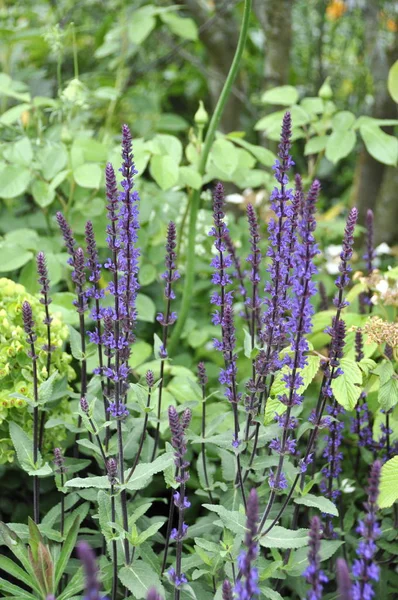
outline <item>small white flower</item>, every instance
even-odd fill
[[[382,279],[376,284],[375,289],[383,295],[387,292],[389,287],[388,282],[387,280],[383,279]]]
[[[243,203],[244,199],[244,196],[240,194],[236,193],[234,194],[230,194],[225,197],[226,202],[233,204],[239,204]]]
[[[375,248],[375,253],[377,256],[382,255],[387,255],[391,254],[391,249],[388,245],[388,244],[384,242]]]

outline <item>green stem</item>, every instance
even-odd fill
[[[245,47],[248,31],[249,21],[251,13],[252,0],[245,0],[244,10],[241,28],[238,42],[234,57],[227,77],[210,122],[205,138],[198,170],[202,177],[205,173],[208,157],[212,146],[217,128],[219,124],[227,101],[229,97],[235,80],[237,76],[243,51]],[[185,280],[179,316],[172,335],[169,342],[169,353],[173,355],[180,338],[192,301],[192,294],[195,275],[195,260],[196,226],[199,209],[201,190],[194,190],[191,197],[186,268]]]

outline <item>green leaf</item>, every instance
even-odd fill
[[[332,125],[334,130],[346,130],[350,129],[355,124],[356,118],[354,114],[348,111],[339,111],[333,116],[332,121]]]
[[[200,189],[202,184],[202,179],[200,175],[197,170],[192,167],[187,166],[179,167],[179,185],[190,187],[196,190]]]
[[[271,167],[273,166],[276,157],[274,153],[267,149],[257,145],[252,144],[242,139],[235,134],[228,134],[228,138],[234,143],[244,148],[250,152],[257,160],[257,161],[266,166]]]
[[[158,593],[164,595],[164,590],[157,573],[147,564],[143,560],[138,559],[131,565],[127,567],[122,567],[119,571],[118,575],[121,582],[124,586],[126,586],[136,599],[146,598],[149,589],[155,587]]]
[[[69,559],[75,546],[81,522],[81,516],[77,516],[74,521],[68,532],[68,534],[62,546],[62,550],[56,562],[55,571],[55,577],[54,588],[56,588],[68,564]]]
[[[19,196],[25,192],[29,184],[31,177],[31,173],[29,169],[14,165],[2,165],[0,168],[0,198],[7,199],[11,199]]]
[[[377,503],[380,508],[390,508],[398,499],[398,454],[388,461],[383,465],[381,471],[380,490]]]
[[[3,113],[0,117],[0,123],[6,125],[11,125],[18,121],[24,112],[30,109],[31,105],[26,103],[22,103],[9,109]]]
[[[361,389],[357,384],[362,384],[362,373],[357,363],[353,359],[343,358],[340,362],[341,369],[343,370],[343,374],[332,381],[332,389],[334,396],[338,403],[348,411],[352,411],[355,407],[361,393]]]
[[[160,15],[161,19],[170,29],[174,34],[184,39],[194,41],[198,39],[198,30],[196,24],[193,19],[189,18],[183,18],[176,14],[171,12],[167,12]]]
[[[4,556],[0,556],[0,570],[4,571],[9,575],[10,575],[17,580],[25,584],[28,588],[32,588],[36,592],[40,593],[40,588],[36,584],[34,578],[30,577],[22,568],[10,559]]]
[[[270,600],[284,600],[280,593],[273,589],[268,587],[260,587],[261,594],[266,598]]]
[[[213,145],[210,155],[210,159],[215,167],[222,172],[230,176],[234,172],[238,165],[238,155],[234,146],[231,142],[226,139],[221,138],[216,140]]]
[[[157,271],[153,264],[145,264],[140,267],[139,274],[139,282],[141,286],[146,286],[150,284],[156,280]]]
[[[318,508],[322,512],[329,515],[338,516],[338,511],[334,503],[328,499],[322,496],[318,497],[311,494],[306,495],[295,499],[294,502],[299,505],[305,505],[303,506]]]
[[[5,243],[0,245],[0,252],[1,256],[0,267],[0,272],[8,272],[16,270],[20,268],[31,260],[33,253],[29,251],[24,251],[20,246],[13,244]]]
[[[301,548],[294,552],[291,556],[287,569],[290,575],[295,576],[301,576],[308,564],[308,548]],[[336,540],[321,540],[320,553],[320,562],[327,560],[333,556],[342,545],[344,542]]]
[[[55,381],[58,376],[58,371],[54,371],[49,378],[40,385],[38,392],[39,404],[45,404],[51,400],[52,395]]]
[[[163,521],[159,522],[157,522],[152,524],[144,531],[140,533],[135,541],[135,546],[138,546],[145,542],[146,540],[156,534],[159,529],[163,526]]]
[[[137,466],[132,476],[126,484],[126,488],[129,490],[139,490],[145,487],[149,482],[153,475],[161,471],[163,471],[173,464],[174,456],[173,452],[167,452],[160,456],[151,463],[142,463]],[[125,475],[128,476],[128,470]],[[125,480],[127,480],[126,476]]]
[[[52,180],[66,167],[68,158],[67,152],[65,146],[59,143],[48,142],[37,154],[36,157],[40,164],[41,171],[45,180],[49,181]],[[54,189],[58,186],[52,185]]]
[[[57,600],[69,600],[73,598],[79,594],[84,588],[84,583],[85,583],[83,570],[81,566],[73,576],[67,586],[62,593],[57,596]]]
[[[102,171],[99,165],[94,163],[87,163],[77,167],[73,171],[73,176],[76,183],[80,186],[84,188],[93,189],[98,189],[100,186],[102,175]]]
[[[55,197],[55,190],[47,182],[39,180],[35,180],[32,185],[32,194],[36,204],[42,208],[49,206],[54,201]]]
[[[18,460],[21,466],[25,470],[36,468],[33,460],[33,443],[32,441],[21,427],[14,422],[10,422],[9,426],[10,436],[12,440],[14,447],[16,451]],[[37,461],[40,465],[41,458]]]
[[[23,137],[14,143],[6,146],[3,155],[6,160],[12,164],[16,164],[21,165],[25,167],[30,167],[33,159],[33,153],[31,141],[28,137]]]
[[[330,135],[327,141],[325,155],[328,160],[335,164],[340,160],[348,155],[354,148],[356,141],[356,136],[354,131],[350,130],[337,129]]]
[[[222,522],[225,527],[234,533],[243,535],[247,532],[246,525],[246,519],[245,515],[237,511],[231,511],[220,505],[204,504],[203,507],[213,512],[217,513],[220,517]]]
[[[73,328],[72,326],[68,325],[69,333],[69,339],[71,350],[72,356],[77,360],[81,361],[83,358],[83,354],[81,348],[81,344],[82,342],[80,333]]]
[[[20,539],[8,526],[1,522],[0,523],[0,539],[1,543],[5,544],[14,555],[22,564],[26,572],[30,575],[33,580],[36,580],[34,571],[25,546]]]
[[[156,307],[152,299],[144,294],[138,293],[136,298],[137,320],[147,322],[153,323],[155,320]]]
[[[317,154],[325,150],[327,144],[330,136],[324,135],[321,136],[317,136],[312,138],[306,143],[304,152],[305,156],[313,154]]]
[[[128,36],[130,41],[137,46],[141,44],[145,40],[155,27],[156,21],[152,14],[151,7],[149,6],[134,11],[133,15],[128,24]]]
[[[276,525],[269,533],[260,537],[260,545],[267,548],[295,549],[303,547],[308,545],[308,536],[309,530],[305,529],[291,530]]]
[[[299,94],[296,88],[292,86],[288,85],[276,87],[267,91],[262,95],[261,99],[262,103],[279,105],[286,106],[290,106],[296,104],[299,98]]]
[[[18,598],[18,600],[37,600],[37,597],[30,593],[24,590],[18,586],[11,583],[1,578],[0,579],[0,589],[8,594],[5,598]]]
[[[377,126],[369,124],[364,124],[360,126],[360,132],[366,147],[370,155],[378,161],[384,164],[394,166],[397,164],[398,154],[398,140],[394,137],[385,133]]]
[[[388,90],[391,96],[396,103],[398,103],[398,59],[392,66],[390,69],[388,77]]]
[[[179,170],[178,165],[171,156],[163,155],[152,155],[150,162],[150,174],[162,190],[168,190],[177,184],[179,177]]]

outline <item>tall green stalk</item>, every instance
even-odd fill
[[[202,150],[198,169],[201,176],[204,175],[209,155],[214,139],[217,128],[219,124],[227,101],[230,95],[233,85],[238,73],[241,59],[247,38],[249,22],[251,12],[252,0],[245,0],[244,10],[241,28],[238,43],[230,69],[213,114],[206,134]],[[189,310],[192,300],[192,295],[195,272],[195,257],[196,227],[200,201],[201,190],[193,190],[190,200],[190,208],[186,267],[185,280],[181,305],[177,321],[172,335],[169,342],[169,353],[173,355],[180,338]]]

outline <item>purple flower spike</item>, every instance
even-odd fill
[[[103,596],[100,593],[100,583],[98,577],[98,569],[97,567],[94,553],[91,547],[86,542],[82,541],[77,544],[76,548],[78,557],[82,563],[85,577],[85,595],[83,600],[105,600]]]
[[[199,385],[203,387],[205,386],[208,380],[206,370],[205,364],[203,362],[199,362],[197,367],[198,381]]]
[[[229,580],[225,579],[222,585],[222,600],[233,600],[233,591],[232,586]]]
[[[320,568],[320,557],[321,527],[320,519],[315,515],[311,520],[309,536],[309,547],[308,558],[309,564],[303,573],[303,574],[311,588],[307,596],[307,600],[322,600],[323,584],[328,582],[328,579],[324,573]]]
[[[40,302],[45,305],[49,305],[52,301],[48,296],[50,287],[49,280],[48,271],[45,254],[42,252],[38,252],[36,259],[37,263],[37,272],[39,276],[38,281],[41,287],[40,292],[42,296]]]
[[[113,458],[109,458],[106,464],[107,473],[110,484],[114,486],[117,481],[118,470],[117,467],[117,461]]]
[[[250,328],[253,340],[259,319],[260,300],[258,294],[258,285],[260,281],[259,269],[261,261],[261,253],[258,247],[260,240],[257,218],[254,208],[251,204],[248,204],[247,209],[247,217],[249,225],[250,240],[251,252],[246,260],[251,264],[251,269],[249,275],[249,279],[252,284],[252,296],[247,297],[246,301],[251,313],[251,318]]]
[[[148,388],[152,388],[154,385],[155,380],[153,371],[149,370],[148,370],[146,374],[146,383],[148,387]]]
[[[56,467],[56,472],[60,474],[64,474],[66,471],[65,464],[65,460],[61,449],[59,448],[55,448],[54,451],[54,463]]]
[[[175,299],[175,294],[172,288],[172,285],[180,276],[177,270],[176,263],[177,256],[175,251],[176,245],[176,226],[171,220],[168,225],[165,262],[166,270],[162,276],[165,282],[164,294],[167,301],[165,313],[159,313],[157,319],[165,329],[166,328],[173,324],[177,320],[177,316],[175,312],[170,312],[170,301]]]
[[[175,480],[184,483],[189,479],[189,473],[185,472],[190,463],[185,461],[185,455],[187,450],[184,432],[185,427],[189,423],[191,412],[184,411],[183,416],[180,418],[175,407],[169,406],[168,410],[169,424],[172,436],[171,443],[175,451],[175,464],[179,471],[179,472]]]
[[[97,300],[101,299],[104,295],[104,291],[99,288],[98,284],[101,277],[101,265],[98,259],[98,253],[92,221],[87,221],[85,228],[85,236],[87,248],[87,259],[86,266],[89,272],[89,281],[93,283],[92,287],[86,291],[86,297],[92,297]]]
[[[238,558],[238,566],[242,575],[241,579],[236,584],[235,589],[235,593],[237,600],[249,600],[259,595],[258,580],[258,570],[253,565],[258,553],[258,545],[256,539],[258,531],[258,498],[256,490],[253,487],[247,499],[246,518],[246,533],[244,543],[246,550],[241,553]]]
[[[343,558],[338,558],[336,562],[336,572],[338,587],[338,594],[339,592],[338,600],[353,600],[352,591],[352,587],[349,570],[346,562]]]
[[[35,324],[34,322],[31,304],[27,301],[24,301],[22,305],[22,316],[24,328],[25,332],[29,338],[29,343],[32,337],[36,339],[34,332],[34,328]]]
[[[72,230],[64,216],[61,212],[56,212],[56,219],[62,234],[64,241],[66,249],[71,258],[67,260],[69,264],[73,265],[76,242]]]
[[[366,265],[368,274],[371,274],[374,269],[374,261],[375,257],[374,246],[374,216],[373,211],[369,209],[366,216],[366,251],[363,257],[366,262]]]
[[[341,291],[350,283],[349,274],[352,270],[349,261],[351,260],[353,252],[354,232],[358,216],[358,212],[355,207],[350,210],[347,220],[343,240],[343,247],[340,256],[341,261],[339,267],[340,273],[335,282],[337,288],[340,290],[340,294],[334,299],[334,305],[340,310],[347,306],[347,302],[342,300]]]
[[[267,354],[268,372],[274,372],[283,366],[283,362],[279,358],[279,352],[285,344],[287,333],[287,315],[290,309],[290,301],[288,297],[289,281],[289,272],[291,261],[292,221],[293,211],[292,213],[293,189],[287,188],[288,180],[287,174],[294,163],[289,153],[291,146],[291,116],[289,112],[284,115],[278,157],[273,168],[279,187],[275,187],[271,194],[271,207],[275,215],[268,224],[269,244],[267,255],[270,259],[268,270],[270,278],[265,287],[266,296],[262,330],[260,334],[260,339],[267,348]]]
[[[381,529],[377,519],[377,513],[378,509],[377,502],[379,490],[381,467],[381,461],[376,461],[372,466],[369,478],[368,493],[368,500],[364,505],[365,511],[365,515],[363,519],[358,521],[357,533],[359,533],[363,539],[359,542],[356,552],[358,558],[353,562],[352,570],[355,580],[353,587],[353,600],[370,600],[375,596],[372,581],[379,581],[379,568],[375,561],[375,556],[377,551],[377,547],[375,541],[381,534]]]
[[[156,588],[150,588],[148,591],[147,595],[146,600],[163,600],[162,596],[157,592]]]

